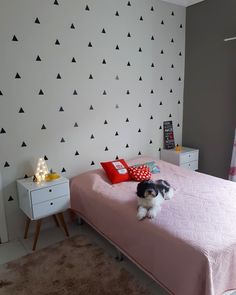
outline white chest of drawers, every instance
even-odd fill
[[[27,218],[26,222],[24,238],[27,238],[29,226],[32,219],[37,221],[35,236],[34,241],[33,250],[35,250],[40,230],[41,224],[43,218],[52,215],[55,221],[57,226],[59,226],[58,217],[61,224],[64,229],[67,236],[69,235],[64,219],[62,212],[70,208],[70,198],[69,181],[67,178],[61,177],[62,178],[50,182],[34,183],[31,178],[22,179],[17,181],[17,185],[19,202],[20,209],[26,214]]]
[[[161,152],[161,160],[183,167],[188,168],[192,170],[196,170],[198,169],[199,151],[198,149],[183,147],[181,151],[178,152],[173,149],[167,150],[169,149],[163,149]]]
[[[22,179],[17,181],[18,194],[19,200],[19,204],[21,209],[31,220],[35,220],[61,212],[67,210],[70,206],[69,180],[61,177],[60,179],[49,182],[44,182],[40,184],[34,183],[31,178]]]

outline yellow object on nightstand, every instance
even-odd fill
[[[52,173],[50,173],[46,175],[45,180],[46,181],[52,181],[57,179],[61,177],[60,176],[58,173],[54,172]]]
[[[176,153],[177,152],[181,152],[182,150],[182,146],[180,146],[177,144],[175,148]]]

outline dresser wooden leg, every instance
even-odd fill
[[[36,248],[36,246],[38,238],[40,231],[42,221],[41,219],[37,220],[36,227],[36,228],[34,240],[34,242],[32,250],[34,251]]]
[[[66,236],[70,237],[69,236],[69,235],[66,224],[64,220],[63,213],[58,213],[57,216],[58,214],[62,227],[63,227],[66,234]]]
[[[29,228],[30,224],[31,221],[29,217],[27,217],[25,225],[24,239],[27,239],[28,233]]]
[[[54,213],[53,217],[55,222],[58,228],[60,226],[56,216]]]

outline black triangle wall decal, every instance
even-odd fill
[[[70,27],[71,29],[75,29],[75,27],[73,23],[72,23]]]
[[[143,21],[143,17],[141,15],[140,20],[141,21]]]
[[[21,77],[18,72],[17,74],[16,72],[15,79],[21,79]]]
[[[54,5],[59,5],[58,1],[56,0],[54,1]]]
[[[78,95],[76,90],[74,90],[73,95]]]
[[[44,95],[44,91],[43,93],[42,89],[40,89],[39,94],[40,95]]]
[[[67,172],[65,171],[67,170],[63,167],[61,171],[63,173]]]
[[[118,160],[119,160],[119,156],[117,155],[115,159]]]
[[[92,43],[90,42],[89,41],[88,47],[92,47]]]
[[[92,134],[90,138],[93,139],[95,138],[93,134]]]
[[[75,156],[78,156],[79,154],[79,152],[77,150],[75,153]]]
[[[131,37],[130,31],[127,35],[127,37]]]
[[[93,162],[92,160],[91,165],[95,165],[94,160]]]
[[[91,105],[89,109],[90,110],[94,110],[93,106]]]
[[[128,0],[127,6],[131,6],[130,0],[129,2]]]
[[[105,147],[105,151],[108,151],[108,147]]]
[[[48,160],[48,159],[46,155],[44,157],[45,162],[46,161]]]
[[[21,145],[21,147],[26,147],[27,146],[25,142],[23,141]]]
[[[108,124],[107,119],[106,121],[105,119],[104,124]]]
[[[141,151],[139,151],[138,155],[141,155]]]
[[[2,97],[3,94],[1,90],[0,89],[0,94]]]
[[[104,33],[105,35],[106,32],[104,28],[103,27],[102,33]]]
[[[35,23],[40,24],[40,22],[38,18],[38,16],[35,20]]]
[[[117,44],[116,49],[117,50],[119,50],[119,46]]]
[[[119,12],[117,11],[116,10],[115,16],[119,16]]]
[[[14,35],[12,39],[12,41],[16,41],[17,43],[18,40],[16,36]]]
[[[117,131],[116,130],[115,136],[118,136],[119,135]]]
[[[78,123],[76,122],[75,121],[74,127],[78,127]]]
[[[154,7],[152,5],[151,10],[152,11],[154,11]]]
[[[58,39],[56,39],[55,44],[56,45],[60,45],[60,43]]]
[[[126,144],[126,148],[129,148],[129,146],[130,145]]]
[[[7,168],[5,167],[10,167],[10,166],[8,162],[5,162],[4,167]]]
[[[89,79],[93,79],[92,73],[91,75],[90,73]]]
[[[64,112],[64,111],[63,107],[60,107],[59,112]]]
[[[87,4],[85,10],[88,11],[90,11],[90,9],[88,5]]]
[[[47,127],[43,124],[41,128],[41,130],[45,130],[46,128]]]
[[[1,128],[0,134],[5,134],[6,133],[5,129]]]
[[[65,142],[65,139],[62,137],[60,142],[63,143]]]
[[[71,61],[72,63],[76,63],[76,61],[74,57],[73,57]]]
[[[19,111],[19,113],[24,113],[24,111],[22,107],[21,107]]]
[[[14,201],[13,197],[11,195],[8,199],[8,201]]]
[[[102,64],[106,64],[106,60],[104,59],[103,58]]]
[[[58,72],[57,79],[61,79],[61,76]]]
[[[126,122],[129,122],[129,119],[127,117]]]
[[[38,55],[36,59],[36,61],[41,61],[41,59],[39,55]]]

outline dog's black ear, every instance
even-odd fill
[[[143,182],[138,183],[137,188],[137,192],[136,193],[138,197],[143,198],[144,198],[145,186],[145,181],[141,181]]]

